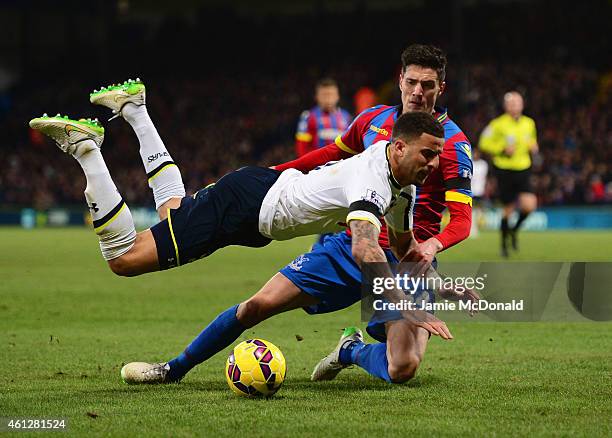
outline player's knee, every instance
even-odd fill
[[[157,209],[159,217],[161,221],[165,220],[167,218],[169,209],[178,209],[180,206],[182,198],[178,197],[172,197],[166,201],[161,205]]]
[[[239,305],[236,315],[237,318],[243,326],[249,328],[254,326],[260,322],[265,318],[265,308],[259,300],[255,300],[251,299],[244,302]]]
[[[134,264],[130,259],[130,258],[125,255],[108,261],[109,266],[113,273],[119,276],[123,276],[128,277],[135,276],[139,274],[139,272]]]
[[[420,359],[415,355],[410,355],[398,361],[390,361],[388,368],[389,377],[393,383],[403,383],[408,381],[415,377],[418,368],[420,364]]]

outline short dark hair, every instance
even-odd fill
[[[443,82],[445,78],[447,61],[445,53],[440,49],[432,45],[413,44],[407,47],[403,52],[401,56],[402,68],[403,73],[409,65],[415,65],[430,68],[435,70],[438,76],[439,81]]]
[[[328,78],[323,78],[317,81],[316,86],[315,84],[315,89],[318,89],[322,87],[330,87],[332,86],[338,88],[338,84],[337,83],[334,79],[327,77]]]
[[[440,138],[444,138],[444,128],[433,115],[423,112],[412,112],[402,114],[395,122],[392,132],[392,141],[401,138],[402,140],[409,141],[420,136],[424,133]]]

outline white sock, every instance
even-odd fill
[[[75,157],[83,169],[87,180],[87,187],[84,194],[93,219],[94,229],[99,238],[102,255],[107,260],[112,260],[126,253],[134,244],[136,237],[136,233],[133,220],[129,209],[121,197],[112,179],[102,156],[100,149],[96,148],[80,156]]]
[[[157,209],[171,198],[185,196],[185,189],[179,169],[173,161],[148,114],[146,106],[129,103],[122,108],[122,114],[125,120],[131,125],[137,136],[140,144],[140,154],[148,179],[148,186],[152,189]]]

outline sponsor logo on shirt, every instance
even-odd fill
[[[380,128],[374,125],[370,125],[369,128],[371,130],[379,134],[387,137],[390,135],[388,131],[386,129],[382,128]]]

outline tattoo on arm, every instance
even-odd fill
[[[358,264],[373,262],[386,262],[386,258],[378,242],[379,232],[376,226],[375,226],[370,222],[362,220],[354,220],[350,222],[350,227],[352,235],[352,244],[353,254]]]

